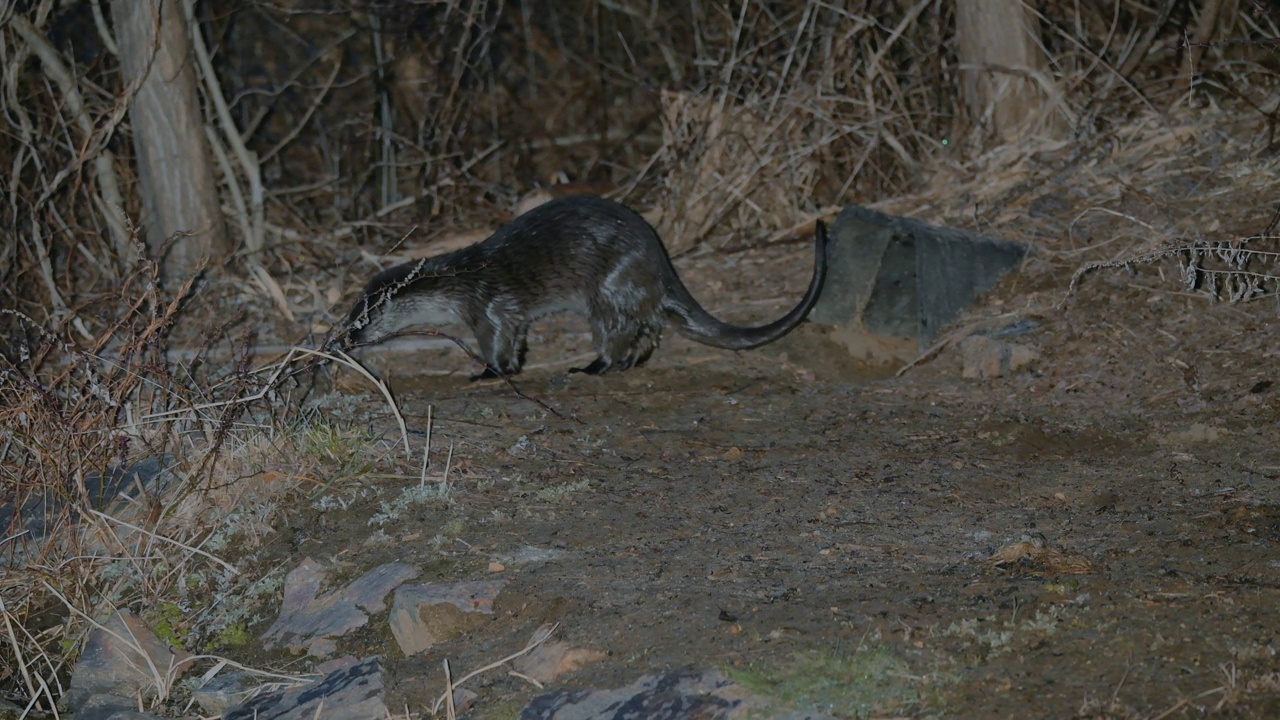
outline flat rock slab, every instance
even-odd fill
[[[520,713],[519,720],[734,720],[740,718],[760,718],[764,720],[835,720],[826,714],[786,711],[770,712],[770,701],[754,695],[741,685],[727,678],[716,670],[700,673],[675,673],[658,676],[644,676],[631,685],[619,689],[558,691],[536,696]]]
[[[385,694],[379,658],[373,657],[330,672],[318,681],[259,696],[227,710],[222,716],[223,720],[311,720],[318,717],[327,720],[371,720],[391,717],[385,702]]]
[[[270,649],[282,641],[291,652],[303,652],[316,657],[325,657],[337,649],[333,639],[365,625],[370,614],[386,610],[385,597],[395,588],[420,574],[418,568],[400,563],[391,563],[371,570],[343,588],[322,596],[320,592],[328,575],[316,561],[308,557],[286,577],[281,615],[262,637],[266,641],[265,648]]]
[[[492,615],[494,599],[505,585],[505,581],[497,580],[402,586],[396,590],[390,615],[391,630],[401,650],[407,657],[422,652],[439,642],[452,638],[477,625],[481,615]]]
[[[81,655],[72,671],[69,687],[61,702],[70,709],[84,708],[94,696],[105,696],[123,698],[133,710],[137,709],[136,696],[140,693],[145,697],[156,697],[161,684],[170,688],[190,666],[190,655],[180,650],[173,650],[150,630],[143,621],[127,611],[118,611],[110,616],[103,625],[92,632]]]
[[[857,206],[848,206],[842,211],[832,229],[828,254],[829,268],[823,291],[809,319],[827,324],[861,328],[876,335],[918,339],[921,349],[929,347],[945,325],[953,320],[981,294],[990,289],[1003,274],[1019,265],[1029,250],[1026,246],[954,229],[929,225],[913,219],[887,215]]]

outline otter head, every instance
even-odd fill
[[[424,274],[422,262],[417,262],[393,267],[378,274],[365,287],[345,320],[342,347],[350,348],[375,343],[408,327],[418,325],[438,326],[462,322],[462,315],[457,301],[450,296],[438,275]]]

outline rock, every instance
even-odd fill
[[[556,561],[565,558],[569,555],[568,551],[552,548],[543,548],[526,545],[507,553],[497,554],[493,557],[493,562],[506,566],[518,567],[541,564]]]
[[[233,671],[216,675],[192,693],[193,699],[208,716],[219,716],[229,708],[245,701],[256,689],[259,684],[255,675],[244,671]]]
[[[866,330],[874,334],[899,338],[916,338],[921,351],[929,347],[943,328],[961,314],[979,296],[992,288],[1001,276],[1019,265],[1030,250],[1025,245],[982,236],[954,228],[933,226],[910,218],[891,216],[853,205],[844,208],[830,230],[827,274],[823,292],[809,316],[810,321]]]
[[[101,510],[115,518],[129,522],[137,520],[137,513],[147,511],[149,505],[135,500],[140,495],[154,498],[181,484],[172,468],[176,463],[170,455],[143,458],[127,465],[114,464],[104,473],[86,472],[83,479],[89,502],[94,509]],[[13,554],[7,557],[13,567],[25,567],[27,548],[43,548],[47,531],[66,519],[69,513],[64,502],[55,495],[36,493],[18,508],[10,502],[0,504],[0,528],[21,527],[26,533],[25,542],[12,547]],[[91,533],[85,540],[91,544],[83,549],[87,552],[97,549],[111,555],[134,531],[126,526],[119,526],[106,545],[96,545],[100,538]],[[80,513],[70,513],[71,518]]]
[[[401,650],[407,656],[417,654],[478,624],[481,614],[492,615],[492,603],[506,582],[498,580],[404,586],[396,590],[390,617],[391,630]]]
[[[74,714],[76,720],[160,720],[160,716],[139,711],[137,698],[128,698],[105,693],[91,696],[81,705],[75,709]]]
[[[1030,364],[1039,358],[1039,353],[1032,347],[982,335],[972,335],[962,340],[960,345],[963,361],[963,377],[968,379],[1001,377]]]
[[[331,672],[317,681],[258,696],[228,710],[222,716],[223,720],[311,720],[318,717],[327,720],[369,720],[389,717],[380,667],[380,658],[373,657]]]
[[[453,698],[455,713],[464,713],[471,708],[478,696],[478,694],[468,689],[459,687],[454,689]]]
[[[520,713],[519,720],[627,720],[634,718],[648,720],[686,720],[693,718],[732,720],[739,718],[760,718],[768,720],[835,720],[831,716],[814,712],[770,712],[770,701],[754,695],[741,685],[728,679],[716,670],[700,673],[675,673],[659,676],[644,676],[627,687],[610,690],[562,690],[535,696]]]
[[[315,668],[315,672],[320,675],[327,675],[340,670],[345,670],[359,664],[360,660],[352,655],[347,655],[320,663]]]
[[[0,697],[0,720],[15,720],[24,717],[25,707],[9,701]]]
[[[1217,442],[1220,438],[1228,434],[1227,429],[1195,422],[1185,430],[1172,432],[1155,438],[1162,444],[1184,447],[1188,447],[1200,444]]]
[[[190,655],[184,651],[171,649],[150,630],[144,622],[127,611],[118,611],[91,633],[85,647],[72,672],[69,687],[61,702],[68,708],[83,708],[91,697],[103,694],[126,698],[130,709],[137,710],[136,696],[167,698],[170,688],[191,666]]]
[[[400,563],[391,563],[371,570],[340,590],[320,597],[319,592],[327,575],[315,560],[307,558],[286,577],[281,615],[263,635],[266,649],[270,649],[279,641],[283,641],[291,652],[304,652],[316,657],[326,657],[337,648],[332,639],[367,624],[368,614],[385,610],[385,596],[402,583],[416,577],[420,572],[418,568]]]
[[[556,640],[543,642],[531,651],[513,661],[512,665],[516,671],[546,685],[561,675],[578,669],[588,664],[603,660],[606,656],[604,652],[582,648],[571,648],[568,643]],[[550,625],[542,625],[534,634],[528,644],[534,644],[549,634],[554,626]]]

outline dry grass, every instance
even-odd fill
[[[1,550],[7,571],[0,576],[0,613],[5,631],[0,637],[0,673],[25,691],[32,708],[48,712],[64,688],[68,667],[86,633],[115,609],[179,602],[191,610],[242,582],[237,567],[222,556],[230,539],[248,549],[271,530],[268,508],[315,472],[296,450],[283,459],[272,433],[296,421],[298,404],[290,375],[306,370],[289,358],[260,369],[254,368],[248,337],[228,338],[224,329],[210,328],[203,351],[222,341],[237,349],[234,363],[208,363],[202,351],[181,365],[166,358],[173,327],[185,319],[181,309],[195,300],[190,281],[169,296],[160,290],[154,263],[142,263],[110,299],[128,308],[84,348],[73,346],[25,315],[12,310],[0,313],[8,342],[0,350],[0,486],[10,510]],[[173,677],[159,671],[153,700],[166,699]]]
[[[532,13],[520,3],[390,1],[354,11],[295,2],[246,4],[229,13],[203,16],[202,85],[216,113],[228,215],[245,248],[229,269],[252,278],[252,294],[266,320],[323,329],[373,265],[351,267],[364,246],[374,258],[403,241],[405,228],[421,225],[427,240],[468,225],[493,226],[533,186],[562,178],[610,187],[635,206],[655,208],[660,228],[675,251],[777,240],[847,202],[886,202],[952,223],[1002,231],[1034,202],[1063,189],[1065,166],[1100,205],[1165,233],[1169,218],[1147,217],[1105,201],[1142,190],[1147,176],[1177,181],[1215,164],[1197,159],[1218,105],[1230,104],[1247,128],[1225,140],[1258,153],[1269,145],[1276,112],[1276,46],[1248,39],[1280,36],[1272,15],[1204,8],[1204,17],[1169,20],[1166,4],[1090,4],[1041,10],[1050,69],[1038,82],[1055,101],[1045,112],[1070,129],[1066,137],[1032,136],[1019,145],[986,150],[983,117],[968,117],[960,101],[950,5],[902,0],[872,10],[807,0],[784,3],[708,3],[663,9],[648,3],[575,0]],[[0,205],[0,226],[12,228],[0,268],[2,301],[38,320],[65,318],[82,341],[100,330],[66,298],[115,284],[139,250],[118,227],[137,211],[126,163],[97,162],[110,138],[128,139],[123,114],[128,88],[116,88],[111,61],[85,7],[66,11],[34,10],[0,53],[13,144],[0,147],[0,190],[30,202]],[[1078,260],[1111,259],[1151,239],[1152,230],[1135,222],[1107,241],[1110,257],[1071,256]],[[1072,253],[1096,244],[1068,227],[1038,227],[1034,217],[1011,230],[1038,239],[1073,236]],[[1104,180],[1087,176],[1100,159],[1126,168]],[[101,62],[90,64],[67,56],[57,38]],[[215,97],[210,76],[216,74],[227,97]],[[1262,227],[1240,228],[1237,237],[1258,235]]]

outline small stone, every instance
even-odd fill
[[[69,688],[62,702],[69,708],[81,708],[93,696],[102,694],[133,699],[140,693],[145,697],[167,696],[168,689],[191,667],[190,655],[184,651],[171,649],[152,632],[143,621],[126,610],[116,612],[100,627],[91,633],[84,649],[72,672]],[[133,700],[130,708],[137,710],[137,701]]]
[[[1039,358],[1039,353],[1032,347],[980,335],[973,335],[962,340],[960,346],[963,362],[963,377],[969,379],[987,379],[1005,376],[1034,362]]]
[[[1217,441],[1228,432],[1225,429],[1200,423],[1196,423],[1182,431],[1171,432],[1159,438],[1165,444],[1186,447],[1204,443],[1212,443]]]
[[[456,713],[464,713],[470,709],[478,698],[478,694],[466,688],[459,687],[454,689],[453,696],[454,709]]]
[[[417,654],[478,624],[481,615],[492,615],[492,603],[506,582],[498,580],[404,586],[396,590],[390,616],[391,630],[401,650],[407,656]]]
[[[582,648],[571,648],[568,643],[556,640],[547,640],[531,651],[513,661],[512,665],[516,671],[547,685],[561,675],[578,669],[586,665],[605,659],[605,653],[599,651]],[[530,645],[549,634],[553,626],[544,624],[536,631],[531,639]]]
[[[494,556],[492,561],[505,566],[521,567],[552,562],[562,559],[569,554],[561,549],[523,546],[511,552]]]

